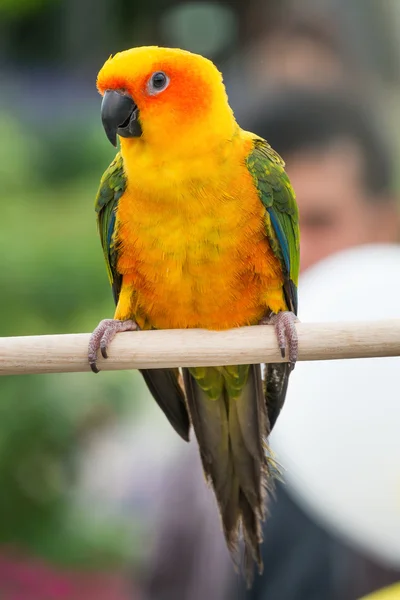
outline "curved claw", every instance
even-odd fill
[[[97,374],[98,372],[99,374],[99,370],[96,365],[96,362],[90,362],[89,360],[89,365],[93,373]]]
[[[139,329],[139,327],[135,321],[129,320],[124,321],[112,319],[103,319],[93,332],[90,338],[88,349],[88,360],[91,370],[95,373],[99,372],[97,365],[97,353],[100,348],[102,356],[108,359],[107,348],[117,333],[125,331],[135,331]]]

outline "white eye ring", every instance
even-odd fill
[[[153,73],[148,83],[148,92],[152,95],[157,94],[161,92],[166,89],[169,84],[170,80],[168,76],[162,71],[158,71]]]

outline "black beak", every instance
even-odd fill
[[[140,137],[142,133],[142,129],[138,120],[139,110],[131,97],[115,90],[107,90],[104,95],[101,107],[101,116],[104,129],[108,138],[113,145],[117,147],[117,135],[124,137]]]

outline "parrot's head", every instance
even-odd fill
[[[113,145],[117,145],[117,135],[123,138],[122,144],[132,144],[140,140],[159,147],[179,141],[193,144],[198,136],[231,137],[236,125],[234,117],[229,105],[221,74],[211,61],[201,56],[183,50],[157,47],[139,47],[121,52],[108,59],[100,71],[97,80],[98,91],[103,95],[101,114],[104,128],[108,138]]]

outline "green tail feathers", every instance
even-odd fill
[[[260,546],[262,539],[262,522],[265,516],[265,493],[272,485],[273,469],[266,452],[266,439],[270,432],[269,416],[262,382],[260,365],[243,365],[228,367],[199,367],[183,370],[183,378],[190,417],[199,445],[202,462],[206,477],[213,487],[221,514],[223,529],[229,550],[236,564],[238,563],[239,535],[241,527],[245,550],[244,565],[247,582],[251,583],[253,576],[253,561],[257,564],[260,574],[263,568]]]

